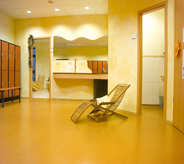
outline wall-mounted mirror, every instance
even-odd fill
[[[88,39],[83,37],[78,38],[74,40],[70,41],[58,36],[54,36],[54,60],[59,59],[64,59],[75,60],[73,59],[82,60],[103,60],[107,61],[108,59],[108,36],[104,36],[100,38],[93,40]]]
[[[92,40],[82,37],[76,39],[71,41],[58,36],[54,36],[54,52],[53,59],[55,60],[53,65],[54,67],[53,68],[54,72],[69,73],[107,73],[108,50],[108,36],[104,36],[94,40]]]

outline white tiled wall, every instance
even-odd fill
[[[142,104],[148,104],[159,105],[159,96],[163,96],[164,94],[164,83],[161,79],[159,75],[164,74],[164,57],[143,57],[143,76],[142,83]]]

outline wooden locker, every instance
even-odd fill
[[[14,87],[14,61],[15,47],[13,44],[9,44],[9,56],[8,54],[9,60],[9,87]],[[9,91],[9,97],[12,97],[12,91]]]
[[[16,46],[15,50],[16,48],[15,53],[15,71],[20,71],[20,48],[21,47],[17,46]]]
[[[2,70],[4,70],[8,71],[8,43],[3,41],[2,42],[2,55],[1,53],[2,57]]]
[[[2,51],[1,55],[2,59],[1,57],[2,69],[2,74],[1,78],[2,76],[1,87],[4,88],[8,88],[8,43],[3,41],[2,42],[1,53]],[[4,98],[7,98],[8,96],[8,91],[5,91],[4,94]]]
[[[93,61],[93,71],[91,72],[96,73],[98,73],[98,67],[97,69],[98,65],[98,62],[97,61]]]
[[[8,88],[8,70],[2,70],[2,88]],[[5,91],[4,94],[4,98],[7,98],[8,96],[8,91]]]
[[[102,69],[102,61],[98,61],[98,66],[97,64],[98,68],[98,73],[102,73],[103,72]]]
[[[93,65],[92,61],[88,61],[88,67],[92,72],[93,68]]]
[[[15,46],[15,79],[14,86],[16,87],[20,87],[20,47],[19,46]],[[15,90],[15,96],[18,96],[19,95],[19,91],[17,90]]]
[[[103,61],[103,67],[102,65],[103,71],[103,73],[107,73],[107,61]]]
[[[15,82],[14,86],[16,87],[20,87],[20,71],[15,71]],[[18,96],[19,95],[19,91],[17,90],[15,90],[15,96]]]
[[[14,58],[15,50],[15,46],[13,44],[9,44],[9,56],[8,54],[9,60],[9,69],[10,71],[14,71]]]
[[[9,69],[9,88],[14,87],[14,71],[10,71]],[[12,97],[12,91],[9,91],[9,97]]]

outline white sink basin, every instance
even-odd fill
[[[161,80],[164,81],[164,75],[160,75]]]

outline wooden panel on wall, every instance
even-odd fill
[[[13,71],[14,69],[14,58],[15,50],[15,46],[13,44],[9,44],[9,56],[8,54],[9,58],[9,70]]]
[[[97,61],[93,61],[93,71],[91,72],[96,73],[98,73],[98,68],[97,70],[98,64],[98,62]]]
[[[14,87],[14,71],[9,71],[9,88],[12,87]],[[9,97],[13,96],[12,95],[12,91],[9,91]]]
[[[8,88],[8,70],[2,70],[2,88]],[[4,94],[4,98],[7,98],[8,96],[8,91],[5,91]]]
[[[2,42],[2,70],[8,70],[8,43],[3,41]]]
[[[15,71],[15,87],[20,87],[20,72],[19,71]],[[19,91],[17,89],[15,92],[15,96],[18,96],[19,95]]]
[[[103,67],[102,65],[103,69],[103,73],[106,73],[107,73],[107,61],[103,61]],[[106,71],[106,72],[105,72],[105,71]]]
[[[103,72],[102,69],[102,61],[98,61],[98,73],[102,73]]]
[[[15,57],[15,69],[16,71],[20,71],[20,47],[18,46],[16,46]]]

